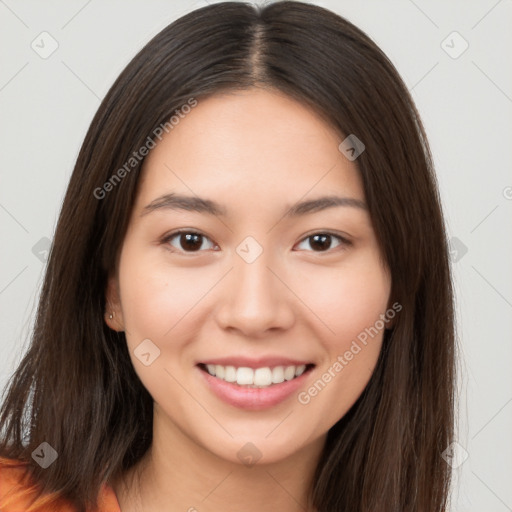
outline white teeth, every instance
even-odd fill
[[[216,365],[215,368],[215,374],[218,378],[223,379],[224,379],[225,375],[225,371],[224,367],[220,365]]]
[[[282,383],[284,380],[284,370],[282,366],[279,366],[272,369],[272,382],[275,384]]]
[[[306,369],[306,365],[290,366],[265,367],[254,369],[247,367],[238,367],[207,364],[206,367],[209,374],[230,383],[236,382],[239,386],[258,387],[265,387],[291,380],[302,375]]]
[[[255,370],[254,375],[254,385],[261,386],[270,386],[272,383],[272,372],[270,368],[266,367],[267,368],[259,368]]]
[[[296,368],[295,375],[297,377],[303,374],[304,372],[306,367],[305,365],[301,365]]]
[[[292,380],[295,376],[295,366],[288,366],[284,371],[284,377],[286,381]]]
[[[237,369],[236,377],[236,381],[238,385],[247,385],[254,384],[254,370],[251,368],[245,367],[241,367]]]
[[[225,367],[225,373],[224,380],[228,382],[235,382],[237,379],[237,372],[235,367],[233,366],[229,366]]]

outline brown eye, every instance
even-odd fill
[[[162,241],[169,244],[175,249],[182,252],[199,252],[203,249],[205,249],[204,244],[205,241],[210,241],[209,238],[202,234],[192,231],[182,231],[171,234]]]
[[[305,238],[301,241],[301,245],[308,241],[309,241],[309,245],[314,252],[326,252],[333,248],[350,245],[350,242],[344,238],[338,235],[331,233],[316,233]],[[332,248],[333,241],[338,239],[338,242]]]

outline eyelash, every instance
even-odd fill
[[[326,235],[338,239],[340,242],[337,248],[344,245],[340,250],[352,245],[352,242],[339,234],[329,231],[318,231],[304,237],[299,243],[301,243],[317,235]],[[161,244],[168,244],[174,238],[182,234],[195,234],[211,241],[207,236],[200,232],[192,229],[181,229],[164,236],[161,240]],[[181,249],[177,249],[173,247],[172,249],[168,248],[171,252],[180,252],[183,254],[192,254],[205,252],[201,250],[193,251],[184,251]],[[333,249],[328,249],[325,251],[309,251],[317,254],[330,253],[336,249],[336,247]]]

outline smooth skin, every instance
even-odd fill
[[[304,512],[313,475],[329,429],[349,410],[365,388],[376,365],[382,343],[383,329],[307,404],[300,403],[296,393],[274,407],[258,411],[245,411],[220,400],[205,384],[196,363],[218,357],[243,355],[253,357],[276,355],[310,361],[316,365],[300,391],[306,391],[347,351],[360,332],[374,325],[390,306],[391,275],[382,260],[368,210],[357,206],[336,206],[294,217],[284,217],[288,209],[298,202],[333,195],[365,201],[364,189],[355,163],[348,160],[337,148],[344,137],[308,107],[280,93],[268,89],[255,88],[204,98],[159,142],[146,158],[136,199],[120,254],[116,275],[109,279],[106,300],[115,318],[106,320],[111,329],[125,331],[130,355],[137,374],[155,401],[153,443],[143,460],[113,486],[123,512],[142,510],[177,512],[261,512],[270,508],[284,512]],[[157,208],[142,214],[145,207],[164,194],[173,193],[214,200],[226,209],[227,216],[168,208]],[[249,236],[254,238],[264,251],[253,263],[247,263],[235,250]],[[147,338],[160,349],[160,355],[146,367],[133,352]],[[253,466],[244,465],[236,454],[250,441],[262,455]],[[182,234],[163,240],[176,229],[189,229],[202,235],[192,251]],[[310,238],[313,234],[336,233],[321,244]],[[140,474],[140,487],[130,479]]]

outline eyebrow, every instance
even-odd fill
[[[173,193],[168,193],[157,198],[143,208],[140,216],[143,216],[154,211],[163,210],[182,210],[208,214],[221,217],[227,217],[228,213],[226,208],[218,203],[209,199],[191,196],[181,195]],[[367,206],[364,201],[355,198],[330,195],[300,202],[286,208],[284,217],[296,217],[321,211],[329,208],[342,206],[358,208],[364,210],[368,210]]]

